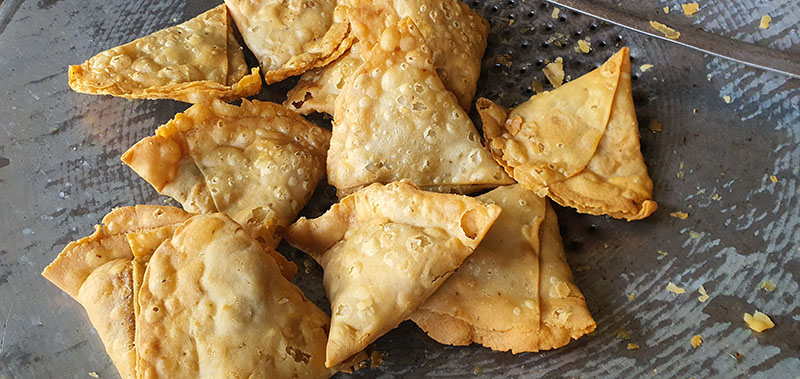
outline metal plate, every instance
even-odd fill
[[[593,69],[623,45],[632,47],[634,87],[643,150],[653,181],[660,210],[645,221],[630,223],[558,209],[568,258],[598,324],[597,332],[556,351],[515,355],[480,348],[439,346],[408,321],[379,340],[374,347],[389,354],[382,366],[357,372],[356,377],[461,377],[479,374],[488,377],[735,377],[796,378],[800,372],[800,196],[800,81],[752,69],[646,37],[563,10],[554,20],[552,7],[535,0],[468,1],[493,24],[478,94],[510,107],[529,98],[533,81],[546,82],[540,70],[546,61],[564,56],[566,73],[573,78]],[[66,65],[79,63],[100,51],[190,18],[218,2],[149,1],[5,0],[0,3],[0,241],[0,377],[84,378],[92,371],[107,379],[117,376],[81,306],[38,275],[68,241],[87,235],[107,211],[116,206],[165,201],[119,161],[120,153],[188,106],[173,101],[133,101],[73,93],[67,86]],[[680,14],[678,1],[642,0],[626,5],[626,11],[676,27],[701,27],[714,33],[798,53],[800,12],[795,0],[702,2],[701,12],[690,18]],[[296,281],[312,299],[325,307],[319,267],[312,264]],[[741,315],[758,309],[770,315],[777,327],[760,334],[749,331]],[[304,213],[315,217],[331,203],[333,191],[323,184]],[[268,87],[258,98],[281,100],[291,82]],[[591,38],[592,52],[585,55],[574,50],[578,38]],[[303,269],[306,256],[284,245],[280,248]],[[757,27],[761,14],[773,15],[772,27],[764,31]],[[688,290],[677,296],[664,289],[669,280]],[[761,280],[772,280],[778,287],[773,293],[759,290]],[[703,304],[697,300],[699,285],[704,285],[712,298]],[[645,127],[654,119],[664,124],[662,133],[652,133]],[[702,335],[704,344],[694,350],[689,341],[694,334]],[[690,213],[685,221],[668,216],[676,210]],[[619,329],[630,333],[629,341],[618,338]],[[638,68],[644,63],[656,66],[645,73]],[[639,344],[639,350],[626,350],[628,342]],[[672,13],[663,15],[662,7],[671,6]]]

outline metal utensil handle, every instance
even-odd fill
[[[735,61],[746,65],[787,75],[796,78],[800,78],[800,57],[790,53],[764,47],[716,35],[694,27],[678,30],[681,34],[679,39],[669,39],[651,28],[648,20],[624,12],[607,6],[594,4],[589,0],[546,0],[550,3],[624,27],[628,29],[694,49],[719,57]]]

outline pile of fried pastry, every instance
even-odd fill
[[[83,306],[122,378],[187,377],[322,378],[362,365],[366,347],[405,320],[412,320],[434,340],[451,345],[481,344],[496,351],[533,352],[561,347],[597,327],[567,265],[555,213],[547,198],[583,213],[633,220],[645,218],[657,208],[639,145],[638,129],[631,93],[629,53],[626,47],[592,72],[508,110],[483,97],[475,102],[483,125],[483,139],[466,113],[472,104],[489,30],[489,23],[459,0],[229,0],[191,20],[100,53],[69,71],[69,85],[78,92],[141,99],[172,99],[195,104],[128,149],[121,160],[157,190],[183,206],[137,205],[113,209],[91,235],[68,244],[42,274]],[[313,258],[324,270],[324,284],[331,306],[330,315],[309,301],[291,281],[298,268],[275,249],[283,238]],[[337,189],[340,201],[317,219],[296,218],[323,178]],[[302,74],[283,105],[245,99],[261,91],[261,73],[268,84]],[[333,117],[332,132],[311,122],[300,114],[327,113]],[[240,39],[258,59],[260,67],[248,68]]]

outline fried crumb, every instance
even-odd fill
[[[777,287],[773,281],[769,280],[765,280],[760,283],[760,288],[766,291],[766,292],[770,292],[774,291]]]
[[[695,107],[692,112],[693,114],[697,114],[697,110]]]
[[[515,19],[511,18],[508,22],[509,26],[513,25],[515,23]]]
[[[664,24],[652,20],[648,23],[650,23],[651,28],[662,33],[666,38],[673,39],[678,39],[681,34],[676,30],[671,28]]]
[[[652,131],[653,132],[662,132],[663,128],[663,126],[658,120],[652,119],[648,125],[648,129]]]
[[[703,343],[702,336],[698,334],[699,335],[694,335],[691,339],[691,344],[695,349]]]
[[[624,340],[627,340],[631,338],[630,332],[627,330],[623,328],[621,328],[617,330],[616,333],[617,338]]]
[[[665,14],[669,14],[670,12],[670,8],[668,6],[664,6],[666,7],[663,7],[663,11]]]
[[[699,4],[695,2],[694,3],[690,3],[684,4],[681,5],[683,10],[684,15],[688,16],[692,16],[693,15],[699,11]]]
[[[578,44],[576,51],[579,51],[585,54],[588,54],[591,50],[591,43],[585,40],[578,40],[577,44]]]
[[[661,250],[657,250],[657,253],[662,256],[666,256],[669,254],[666,252]]]
[[[773,175],[769,177],[770,181],[772,181],[772,183],[776,183],[778,182],[778,178],[774,175]]]
[[[760,333],[766,330],[774,327],[775,325],[769,317],[769,316],[759,311],[755,311],[753,315],[746,313],[744,314],[743,319],[752,330]]]
[[[719,201],[721,198],[719,194],[714,194],[711,198],[712,200]]]
[[[631,293],[627,295],[627,297],[629,301],[633,301],[635,298],[635,293]]]
[[[473,374],[477,376],[477,375],[481,375],[483,372],[482,366],[478,365],[475,365],[473,369]]]
[[[96,372],[92,371],[93,372],[89,372],[88,375],[93,378],[99,378],[99,376]]]
[[[697,299],[701,302],[706,302],[710,297],[707,292],[703,285],[701,285],[698,290],[698,293],[700,293],[700,295]]]
[[[563,57],[558,57],[555,61],[546,65],[543,69],[544,74],[553,87],[558,88],[564,83]]]
[[[544,86],[543,85],[540,81],[537,80],[532,83],[531,88],[534,92],[535,93],[539,93],[543,91],[544,90]]]
[[[686,220],[689,216],[689,214],[685,212],[679,211],[674,212],[670,213],[670,216],[674,218],[678,218],[682,220]]]
[[[495,61],[496,63],[504,66],[509,67],[511,66],[513,61],[512,59],[512,55],[510,54],[502,54],[504,55],[499,55],[495,57]]]
[[[679,287],[672,282],[670,281],[667,286],[666,289],[670,292],[671,292],[675,294],[685,294],[686,292],[684,288]]]
[[[384,358],[386,357],[386,353],[378,350],[374,350],[370,355],[370,368],[375,368],[379,366],[384,363]]]
[[[637,344],[632,343],[628,343],[627,345],[627,349],[630,350],[635,350],[639,349],[640,346]]]
[[[724,97],[723,95],[723,100],[728,104],[730,104],[732,100],[731,96],[725,95]]]
[[[643,73],[653,68],[655,66],[651,64],[644,64],[640,66],[640,71]]]
[[[556,7],[557,8],[554,8],[552,13],[551,16],[554,19],[558,19],[560,11],[560,9]]]
[[[589,270],[590,268],[589,266],[583,265],[584,266],[579,266],[574,270],[577,272],[583,272]]]
[[[762,16],[760,22],[760,26],[759,24],[760,29],[765,29],[769,28],[770,24],[772,20],[771,16],[767,15],[763,15],[765,16]]]
[[[690,231],[689,234],[692,239],[699,239],[701,238],[701,234],[694,231]]]

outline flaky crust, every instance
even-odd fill
[[[395,327],[428,298],[477,246],[501,211],[499,207],[485,204],[465,196],[441,194],[421,191],[408,182],[396,182],[386,185],[374,184],[342,200],[322,216],[313,220],[302,218],[290,227],[287,239],[290,243],[308,253],[323,266],[325,287],[332,306],[332,324],[326,351],[326,365],[331,366],[364,349],[367,345]]]
[[[227,214],[242,225],[271,252],[282,238],[282,233],[310,198],[317,184],[324,175],[324,163],[330,137],[330,132],[311,123],[299,115],[278,104],[244,100],[239,107],[216,100],[208,103],[197,104],[158,129],[155,136],[143,139],[123,154],[122,160],[160,192],[181,202],[185,209],[201,213],[220,212]],[[275,257],[288,279],[296,272],[296,266],[275,251]]]
[[[342,194],[375,182],[386,183],[407,178],[422,188],[445,187],[463,192],[482,186],[488,187],[513,183],[500,166],[495,163],[486,149],[481,145],[480,138],[468,116],[458,104],[454,95],[445,89],[431,62],[431,53],[419,31],[409,18],[386,29],[380,43],[373,48],[369,57],[346,84],[336,100],[331,147],[327,157],[328,181]]]
[[[282,276],[277,265],[242,227],[225,215],[217,213],[195,216],[179,227],[171,238],[158,247],[150,260],[137,296],[139,307],[136,317],[137,376],[141,378],[162,377],[170,378],[223,377],[274,378],[327,378],[335,372],[324,367],[324,348],[329,320],[327,315],[304,297],[301,291]]]
[[[547,196],[562,205],[576,208],[579,212],[599,215],[604,214],[631,221],[645,218],[657,209],[657,205],[652,199],[652,184],[640,150],[638,130],[630,85],[630,62],[628,49],[624,48],[598,69],[555,90],[536,95],[527,102],[509,112],[486,99],[478,99],[477,106],[482,119],[484,134],[493,156],[512,177],[541,196]]]
[[[132,99],[171,99],[192,103],[218,98],[232,100],[256,94],[260,91],[261,81],[258,68],[254,68],[249,75],[241,48],[234,38],[225,6],[221,5],[179,25],[174,26],[100,53],[82,64],[69,66],[69,84],[75,91],[90,94],[110,95]]]
[[[326,66],[347,51],[354,40],[344,9],[333,0],[258,0],[254,1],[238,0],[224,0],[246,44],[258,59],[263,70],[266,83],[271,84],[302,73],[310,69]]]
[[[595,325],[580,291],[574,284],[564,254],[555,213],[545,199],[541,198],[519,185],[498,188],[477,198],[482,201],[499,205],[504,209],[502,214],[476,250],[448,280],[444,285],[409,317],[433,338],[441,343],[455,345],[468,345],[474,342],[496,350],[505,351],[510,350],[514,353],[539,351],[560,347],[595,329]]]
[[[481,60],[486,47],[489,30],[489,23],[460,0],[342,0],[346,7],[353,31],[357,38],[366,45],[362,53],[365,60],[369,51],[380,42],[382,32],[402,19],[408,17],[417,25],[421,34],[430,48],[434,67],[445,87],[455,94],[462,108],[469,112],[475,93],[481,66]]]

